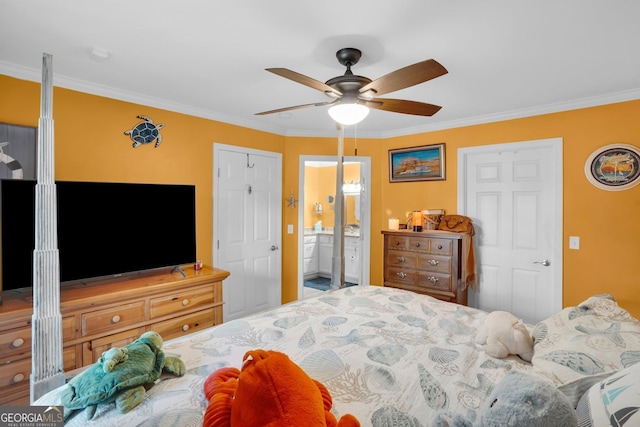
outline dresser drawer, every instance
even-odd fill
[[[387,265],[393,267],[407,268],[411,269],[415,269],[418,264],[418,257],[415,253],[391,250],[389,250],[387,254],[386,261]]]
[[[443,291],[453,291],[450,275],[431,272],[423,271],[418,271],[418,277],[417,284],[424,287],[431,289]]]
[[[429,241],[429,253],[433,254],[446,255],[452,255],[452,248],[453,244],[450,239],[446,239],[430,238]]]
[[[408,246],[408,241],[409,241],[408,237],[404,236],[390,235],[386,235],[386,247],[390,250],[406,250]]]
[[[120,306],[113,307],[88,313],[83,313],[81,317],[82,319],[82,336],[88,336],[101,332],[113,330],[118,327],[130,325],[145,321],[145,302],[143,300]]]
[[[174,319],[172,319],[151,325],[151,329],[159,333],[165,341],[169,339],[192,333],[215,325],[213,308]]]
[[[385,271],[385,281],[401,283],[408,284],[416,284],[416,277],[417,272],[415,270],[399,268],[388,266]]]
[[[17,384],[28,384],[32,366],[31,358],[29,357],[10,363],[0,365],[0,388]]]
[[[418,269],[427,271],[444,273],[451,274],[452,272],[452,257],[426,254],[418,256],[417,267]]]
[[[428,252],[430,247],[430,239],[425,237],[408,237],[407,248],[409,250],[420,252]]]
[[[208,285],[197,288],[194,288],[188,291],[181,292],[161,297],[151,299],[150,304],[150,315],[152,319],[161,317],[167,315],[173,314],[214,303],[215,301],[213,286]]]
[[[138,328],[102,337],[89,341],[83,343],[82,354],[82,367],[96,362],[101,357],[102,353],[113,347],[122,347],[132,343],[139,338],[145,331],[145,327],[140,327]]]
[[[31,327],[25,327],[6,331],[0,334],[0,356],[2,359],[26,353],[30,353],[31,349]]]
[[[309,243],[315,244],[316,242],[316,236],[314,235],[310,235],[312,236],[304,236],[303,240],[304,242],[304,244],[311,244]]]
[[[30,402],[30,386],[29,381],[23,381],[8,387],[0,387],[0,406],[29,406]],[[33,424],[25,424],[29,426]],[[21,425],[20,423],[15,425]]]

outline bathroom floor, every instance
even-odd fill
[[[317,278],[306,280],[304,282],[304,298],[319,295],[326,291],[330,289],[331,279],[322,277],[317,277]],[[345,282],[345,286],[349,287],[351,286],[355,286],[358,284],[347,282]]]

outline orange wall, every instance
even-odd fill
[[[300,204],[300,209],[304,209],[303,215],[304,221],[303,228],[312,228],[317,220],[321,219],[321,216],[315,213],[315,203],[321,202],[323,207],[323,212],[329,209],[325,199],[324,201],[320,195],[320,188],[318,168],[317,167],[305,166],[305,180],[304,193],[305,197],[304,201],[304,205]]]
[[[382,284],[382,241],[380,230],[386,228],[388,217],[403,217],[406,211],[428,208],[443,208],[450,213],[456,212],[457,168],[456,150],[462,147],[560,137],[564,139],[564,218],[563,222],[564,270],[564,305],[575,305],[592,294],[606,292],[612,293],[621,305],[640,318],[640,284],[633,265],[640,259],[640,226],[636,220],[640,211],[640,186],[622,192],[609,192],[597,189],[586,180],[583,170],[586,158],[598,147],[618,142],[640,146],[640,129],[637,124],[640,108],[640,100],[604,106],[386,139],[344,139],[344,154],[354,155],[356,143],[358,155],[372,157],[372,178],[371,283]],[[298,197],[299,155],[336,155],[338,138],[286,137],[168,111],[57,88],[54,92],[54,109],[57,179],[177,183],[195,184],[197,189],[197,246],[198,258],[212,260],[212,188],[213,142],[283,153],[283,196],[288,197],[291,191]],[[446,180],[433,182],[388,183],[388,149],[431,144],[446,143]],[[36,126],[39,115],[39,84],[0,75],[0,122]],[[133,150],[130,140],[122,132],[136,124],[139,113],[165,124],[162,132],[164,140],[159,149],[146,145]],[[297,233],[283,235],[283,303],[297,298]],[[283,224],[294,224],[297,232],[298,210],[287,207],[283,200]],[[581,248],[577,251],[568,249],[569,235],[581,236]]]
[[[457,213],[457,149],[465,147],[563,137],[563,284],[564,306],[576,305],[593,294],[608,292],[614,295],[620,305],[627,309],[636,317],[640,318],[640,283],[633,265],[640,260],[640,223],[636,220],[640,215],[640,185],[626,191],[610,192],[598,189],[588,182],[584,173],[584,163],[592,152],[602,146],[615,143],[625,143],[640,147],[640,128],[637,124],[637,118],[640,114],[640,100],[532,117],[385,139],[357,139],[358,155],[372,157],[372,177],[371,284],[381,284],[383,280],[383,243],[380,230],[387,228],[389,217],[403,218],[406,212],[418,209],[443,208],[449,213]],[[446,181],[403,183],[388,183],[388,149],[434,144],[442,142],[446,143]],[[322,143],[316,140],[289,137],[286,144],[287,158],[292,159],[304,154],[314,154],[318,146],[324,145],[324,151],[337,150],[337,144],[332,141]],[[568,250],[568,236],[581,236],[580,250]],[[285,175],[289,186],[297,186],[297,172],[290,171]],[[355,142],[351,139],[345,139],[345,155],[352,155]],[[285,168],[293,167],[286,163]]]
[[[196,185],[196,203],[197,257],[208,263],[212,262],[213,174],[213,143],[216,142],[284,153],[284,140],[282,136],[252,130],[228,124],[59,88],[54,88],[53,99],[53,113],[55,137],[55,178],[59,180],[79,180],[190,184]],[[0,122],[31,126],[38,126],[41,85],[0,75]],[[146,115],[156,122],[166,124],[161,131],[164,140],[157,149],[150,144],[133,149],[130,138],[122,133],[139,122],[138,115]]]
[[[456,149],[464,147],[559,137],[563,137],[563,264],[564,306],[576,305],[593,294],[607,292],[613,294],[619,304],[632,312],[636,317],[640,317],[640,282],[633,266],[640,259],[640,223],[636,220],[640,215],[640,185],[625,191],[611,192],[598,189],[588,182],[584,173],[584,163],[592,152],[602,146],[615,143],[626,143],[640,147],[640,129],[636,123],[640,110],[640,101],[628,102],[519,119],[410,136],[385,141],[383,152],[387,149],[446,142],[446,181],[404,184],[404,190],[397,189],[400,184],[389,182],[381,177],[381,197],[383,204],[379,211],[399,217],[406,211],[418,208],[443,208],[450,213],[456,213],[457,162]],[[372,267],[382,263],[382,240],[372,243]],[[569,236],[581,236],[580,250],[568,250]],[[380,278],[383,272],[372,269],[372,278]],[[388,216],[380,215],[379,226],[383,227]],[[372,168],[382,174],[387,172]]]
[[[313,227],[319,219],[322,223],[323,227],[334,227],[335,203],[327,203],[327,196],[336,194],[336,172],[337,166],[324,166],[320,167],[312,166],[305,166],[305,185],[304,228]],[[356,163],[348,163],[343,165],[343,178],[345,182],[359,182],[360,178],[360,165]],[[356,223],[354,197],[348,197],[345,201],[345,223],[350,224]],[[315,203],[322,203],[323,213],[319,215],[315,213]]]

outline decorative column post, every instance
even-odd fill
[[[338,154],[337,159],[336,182],[336,193],[334,219],[332,270],[330,289],[337,289],[345,287],[344,276],[345,261],[344,256],[344,200],[343,185],[344,181],[343,176],[343,162],[344,164],[343,152],[344,126],[339,123]]]
[[[52,71],[52,55],[44,53],[43,58],[41,93],[41,115],[38,126],[37,163],[37,180],[35,194],[35,246],[33,258],[33,305],[32,328],[32,371],[30,379],[30,399],[32,403],[47,392],[65,383],[62,353],[62,319],[60,309],[59,255],[57,240],[57,215],[56,190],[54,176],[54,125],[52,117],[52,98],[53,94]]]

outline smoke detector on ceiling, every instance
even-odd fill
[[[110,56],[110,52],[104,49],[97,47],[93,47],[90,53],[90,56],[93,60],[101,62],[106,61]]]

